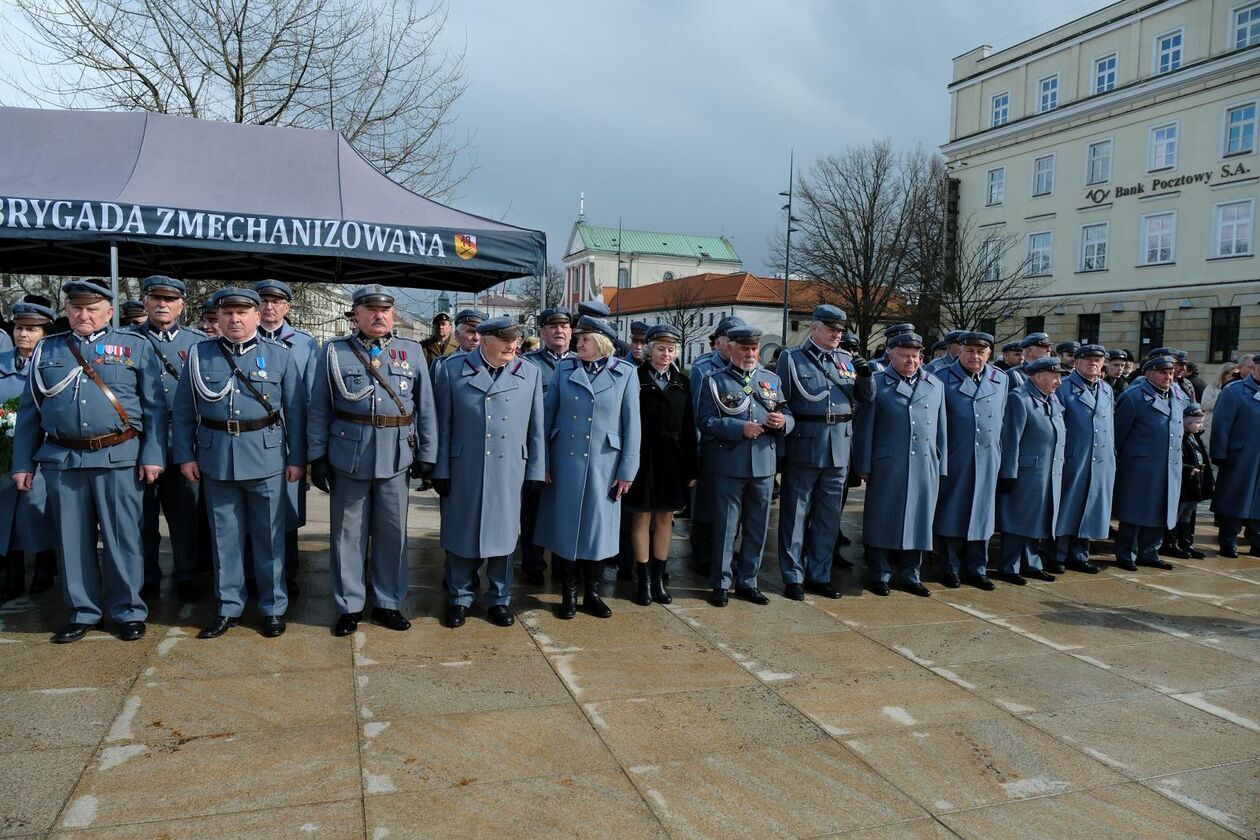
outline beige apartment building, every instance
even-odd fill
[[[1012,302],[994,328],[1005,336],[1043,328],[1056,340],[1093,340],[1143,353],[1157,346],[1182,346],[1199,362],[1222,362],[1240,351],[1260,352],[1260,266],[1255,239],[1260,177],[1258,114],[1260,107],[1260,0],[1124,0],[999,52],[984,45],[954,59],[949,142],[942,147],[957,191],[955,225],[1005,253],[1003,259],[1046,281],[1033,297]]]

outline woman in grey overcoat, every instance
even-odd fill
[[[601,319],[583,315],[575,329],[577,356],[560,361],[545,399],[548,481],[541,495],[535,537],[536,543],[551,551],[561,573],[563,598],[557,616],[570,619],[576,614],[576,580],[579,570],[584,578],[583,609],[600,618],[612,615],[599,593],[600,561],[618,553],[622,495],[629,491],[638,470],[640,450],[639,378],[634,364],[614,357],[614,330]]]

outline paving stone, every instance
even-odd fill
[[[1173,695],[1175,699],[1241,726],[1254,732],[1260,733],[1260,682],[1252,682],[1232,686],[1208,689]]]
[[[1260,761],[1248,761],[1146,780],[1143,784],[1191,811],[1213,821],[1243,837],[1250,838],[1260,836]]]
[[[563,683],[543,657],[521,657],[418,665],[374,666],[357,669],[356,678],[361,717],[365,720],[390,720],[396,718],[467,711],[488,711],[505,708],[545,705],[571,699]]]
[[[708,644],[691,642],[647,647],[573,652],[551,655],[550,662],[573,696],[580,701],[602,700],[726,686],[751,685],[756,682],[754,675]]]
[[[830,674],[903,669],[908,665],[905,657],[856,632],[845,630],[833,633],[774,636],[753,632],[727,636],[725,641],[716,641],[717,647],[764,682],[781,684]]]
[[[92,753],[92,748],[76,748],[29,751],[0,751],[0,837],[12,837],[43,833],[51,828],[79,778]]]
[[[0,644],[0,690],[73,688],[125,684],[134,680],[153,645],[147,640],[131,643],[124,643],[102,633],[68,645],[52,645],[46,641],[8,644]]]
[[[282,840],[361,840],[365,836],[361,801],[357,797],[346,801],[247,811],[204,817],[124,825],[95,829],[55,832],[48,840],[134,840],[139,837],[160,838],[164,840],[257,840],[263,838]]]
[[[598,620],[581,614],[574,620],[563,620],[556,618],[550,609],[533,609],[519,613],[520,623],[544,653],[555,654],[645,647],[702,641],[694,630],[681,618],[660,605],[644,608],[636,606],[616,611],[610,619]]]
[[[304,670],[323,670],[346,667],[352,663],[351,640],[332,637],[325,626],[291,625],[283,636],[269,639],[261,636],[254,626],[238,626],[217,639],[203,640],[195,638],[196,627],[178,628],[180,634],[163,636],[142,672],[144,679],[169,680],[280,673]]]
[[[1046,653],[1047,647],[987,621],[966,620],[953,623],[875,628],[862,633],[924,667],[943,666],[964,662],[1036,655]]]
[[[815,606],[846,626],[857,629],[957,621],[965,617],[954,607],[935,598],[908,601],[904,598],[880,597],[868,593],[860,597],[845,597],[838,601],[818,601]]]
[[[970,690],[1009,712],[1020,715],[1041,710],[1059,709],[1110,701],[1156,696],[1156,692],[1086,662],[1061,653],[1050,653],[1038,656],[959,664],[951,667],[956,675],[972,686]]]
[[[18,750],[47,749],[76,746],[94,747],[106,733],[122,705],[128,687],[122,683],[110,686],[42,689],[0,692],[0,754]]]
[[[1123,607],[1158,603],[1173,598],[1169,594],[1151,588],[1134,581],[1121,579],[1105,575],[1095,575],[1080,579],[1068,579],[1046,585],[1052,588],[1053,594],[1078,604],[1103,607]]]
[[[980,618],[996,618],[1042,613],[1058,609],[1070,609],[1068,601],[1050,591],[1031,586],[1015,586],[998,582],[993,591],[978,590],[972,587],[941,591],[935,597],[969,615]]]
[[[1112,645],[1140,643],[1161,637],[1158,631],[1113,613],[1105,607],[1079,610],[1060,610],[1034,615],[991,619],[993,623],[1055,650],[1066,651],[1089,646],[1099,647]]]
[[[1260,666],[1203,644],[1165,636],[1162,640],[1142,644],[1097,648],[1085,648],[1070,652],[1073,656],[1165,694],[1200,690],[1245,682],[1260,675]]]

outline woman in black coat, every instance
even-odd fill
[[[697,440],[689,382],[673,364],[681,338],[680,332],[670,325],[656,325],[649,329],[644,359],[638,368],[641,426],[642,432],[639,470],[632,486],[623,498],[623,504],[631,513],[631,540],[636,572],[636,604],[647,605],[656,602],[668,605],[672,599],[664,587],[663,579],[670,548],[674,513],[686,506],[690,489],[697,483]]]

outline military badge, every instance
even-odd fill
[[[476,254],[478,249],[476,237],[474,235],[462,234],[456,234],[454,238],[455,249],[456,253],[461,259],[466,260],[472,259]]]

